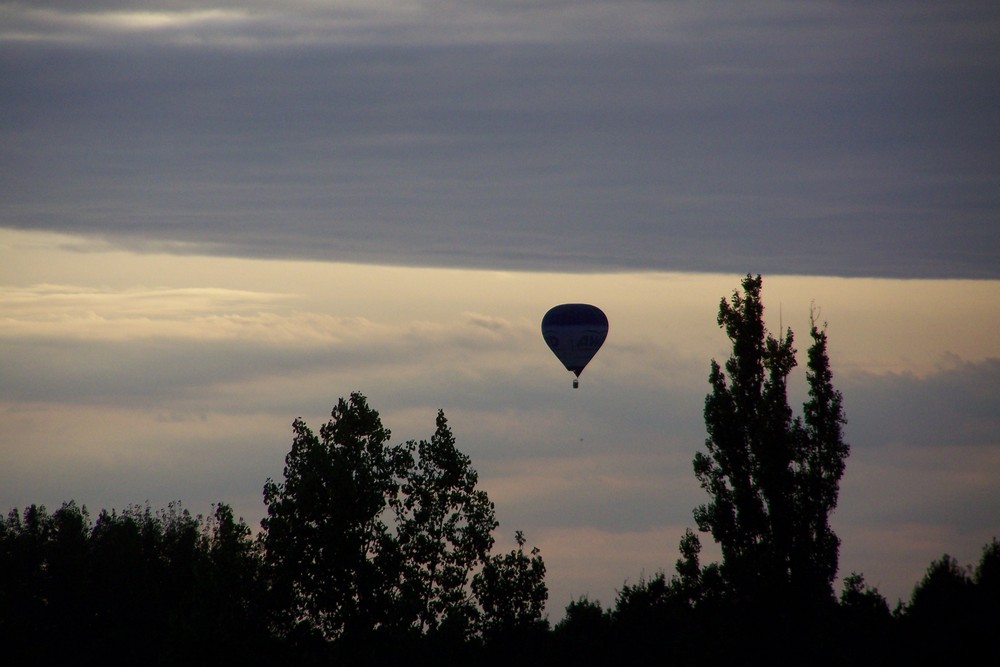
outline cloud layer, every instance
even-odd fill
[[[0,125],[5,166],[0,175],[0,226],[85,233],[132,249],[415,265],[586,271],[643,269],[901,277],[997,277],[1000,234],[994,220],[1000,205],[1000,146],[994,124],[1000,103],[994,46],[1000,38],[1000,11],[985,3],[719,3],[653,2],[595,3],[230,2],[223,8],[183,2],[96,2],[0,4],[0,103],[6,111]]]

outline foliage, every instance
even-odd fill
[[[556,624],[553,633],[555,654],[562,663],[576,665],[599,664],[612,664],[612,655],[611,646],[620,644],[612,638],[612,628],[615,622],[612,618],[610,612],[603,609],[601,603],[584,596],[570,602],[566,608],[564,618]],[[620,660],[622,655],[614,657]]]
[[[556,633],[568,635],[577,640],[581,640],[586,638],[605,635],[611,620],[610,615],[604,611],[599,601],[591,601],[586,595],[572,601],[566,607],[564,618],[554,628]]]
[[[995,537],[990,543],[984,546],[981,558],[975,569],[974,576],[974,582],[984,593],[990,602],[1000,603],[1000,542]]]
[[[356,657],[375,641],[401,641],[429,634],[449,643],[465,643],[494,621],[482,618],[474,593],[474,574],[492,565],[489,557],[496,523],[494,507],[485,492],[477,488],[478,476],[468,456],[459,451],[443,410],[438,413],[432,439],[391,446],[390,433],[362,394],[353,392],[348,400],[341,399],[317,437],[302,420],[295,420],[293,446],[287,457],[282,484],[268,479],[263,490],[269,514],[262,523],[266,567],[278,633],[289,638],[315,636],[334,641]],[[532,567],[544,574],[542,559],[533,553]]]
[[[268,515],[262,522],[266,569],[271,585],[276,616],[283,633],[316,631],[328,640],[348,634],[351,641],[365,641],[372,631],[389,623],[394,591],[385,584],[396,579],[399,569],[398,546],[384,521],[385,511],[399,493],[399,479],[410,463],[407,449],[388,445],[390,434],[362,394],[352,393],[349,400],[341,398],[317,437],[300,418],[293,422],[294,437],[291,450],[286,457],[283,484],[267,479],[263,492]]]
[[[421,632],[443,632],[449,636],[465,637],[474,629],[478,619],[478,611],[470,590],[471,576],[475,570],[485,564],[494,542],[492,532],[498,526],[493,506],[484,490],[477,490],[478,476],[467,456],[458,450],[443,411],[438,411],[435,432],[430,441],[409,444],[418,451],[412,466],[406,470],[401,494],[393,503],[403,568],[401,585],[404,609],[412,610],[413,621]]]
[[[472,588],[483,610],[483,633],[488,640],[499,641],[526,635],[547,628],[548,622],[541,617],[548,594],[544,579],[546,569],[537,547],[532,548],[530,555],[524,553],[525,537],[521,531],[516,531],[515,536],[517,548],[508,553],[490,557],[482,571],[473,578]]]
[[[220,503],[209,525],[175,504],[155,513],[148,507],[131,506],[120,512],[102,511],[93,524],[86,509],[69,502],[50,515],[44,506],[28,506],[22,515],[14,509],[0,526],[0,635],[12,664],[172,664],[196,659],[217,662],[236,660],[252,665],[265,658],[269,647],[266,629],[254,591],[259,561],[246,524],[234,521],[230,507]]]
[[[984,547],[982,557],[976,569],[961,566],[958,561],[946,554],[931,563],[923,578],[915,587],[902,619],[905,634],[913,639],[907,650],[913,658],[941,662],[946,661],[970,664],[974,661],[994,664],[1000,657],[1000,652],[994,640],[985,641],[994,634],[1000,618],[1000,597],[989,573],[1000,564],[1000,547],[995,539]]]
[[[842,396],[833,387],[827,352],[827,335],[812,321],[807,378],[810,398],[803,407],[804,417],[794,417],[787,401],[787,376],[797,364],[791,329],[787,329],[779,339],[769,335],[763,322],[762,280],[748,275],[729,301],[722,299],[717,320],[732,342],[733,352],[723,368],[713,359],[709,380],[712,390],[705,401],[706,451],[696,453],[693,470],[712,500],[694,510],[699,530],[711,533],[722,549],[721,574],[732,598],[762,604],[804,604],[832,601],[832,583],[836,574],[839,543],[827,520],[835,505],[849,447],[842,439]],[[692,550],[691,537],[686,535],[687,551]],[[687,578],[697,577],[695,572],[685,572]]]
[[[869,619],[870,623],[883,623],[888,621],[891,617],[887,601],[876,588],[870,587],[866,584],[863,575],[857,573],[853,573],[843,579],[843,588],[840,598],[840,603],[843,608],[852,610]]]

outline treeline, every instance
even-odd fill
[[[604,610],[600,603],[583,598],[570,603],[563,620],[554,628],[550,655],[560,664],[607,664],[621,660],[668,665],[873,665],[1000,664],[1000,646],[995,639],[1000,623],[1000,543],[995,539],[985,546],[976,568],[962,566],[948,554],[933,562],[914,588],[908,604],[899,600],[891,610],[888,601],[858,573],[845,577],[839,597],[797,605],[778,605],[732,597],[731,591],[715,589],[708,581],[705,588],[691,590],[679,575],[668,577],[664,574],[621,588],[612,608]]]
[[[262,489],[267,511],[258,536],[223,503],[206,520],[174,504],[155,512],[148,506],[101,512],[94,521],[85,509],[70,501],[51,514],[38,505],[11,511],[0,525],[0,630],[5,652],[18,665],[83,664],[299,664],[356,663],[462,664],[540,640],[550,628],[545,618],[545,565],[537,549],[527,549],[524,534],[515,531],[516,549],[494,554],[495,510],[467,456],[460,452],[442,411],[431,439],[391,445],[390,434],[363,395],[356,393],[338,401],[329,421],[316,434],[300,419],[293,423],[294,436],[281,483],[268,479]]]
[[[262,577],[260,549],[245,522],[234,520],[231,508],[221,503],[207,520],[172,505],[155,513],[148,507],[131,506],[122,511],[102,511],[93,522],[86,509],[70,501],[50,514],[44,506],[29,506],[21,513],[13,509],[0,526],[0,636],[7,665],[184,664],[261,664],[283,652],[270,633],[266,605],[266,583]]]
[[[523,616],[532,622],[484,637],[481,633],[448,637],[425,632],[374,639],[370,647],[341,647],[316,635],[283,635],[274,624],[261,541],[222,503],[206,520],[174,505],[156,512],[135,505],[120,512],[101,512],[95,520],[73,501],[50,513],[38,505],[11,511],[0,527],[0,636],[7,665],[207,664],[307,664],[354,663],[360,652],[371,665],[390,658],[404,664],[472,664],[515,660],[520,664],[607,664],[623,660],[652,660],[662,665],[723,664],[955,664],[974,657],[977,664],[996,664],[1000,656],[995,636],[1000,620],[1000,541],[987,544],[976,567],[964,567],[947,555],[932,563],[907,602],[894,607],[859,575],[847,576],[840,596],[801,615],[788,610],[745,607],[717,592],[688,590],[679,576],[661,574],[622,588],[610,609],[585,598],[570,602],[561,621],[553,627],[529,609]],[[527,598],[511,589],[500,600],[514,604]]]

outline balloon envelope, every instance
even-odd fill
[[[595,306],[587,304],[563,304],[554,307],[547,312],[542,320],[542,334],[548,346],[566,368],[578,377],[583,370],[604,343],[608,332],[608,320],[604,312]]]

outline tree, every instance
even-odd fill
[[[477,490],[478,474],[471,466],[471,459],[457,449],[454,437],[443,412],[439,410],[432,439],[408,444],[418,452],[413,465],[407,472],[401,493],[393,502],[403,567],[403,607],[411,610],[415,617],[411,622],[422,632],[442,632],[464,639],[474,627],[477,611],[469,586],[473,571],[485,563],[494,542],[492,533],[497,524],[494,508],[485,491]]]
[[[541,617],[548,594],[544,579],[546,569],[538,548],[534,546],[529,555],[525,554],[523,548],[526,541],[522,531],[515,531],[516,549],[506,554],[493,556],[487,562],[482,571],[475,576],[472,584],[473,590],[484,612],[483,633],[487,640],[497,641],[524,637],[547,628],[547,621]]]
[[[52,532],[51,519],[44,506],[31,505],[25,508],[23,515],[15,509],[10,510],[5,522],[0,523],[0,637],[4,637],[4,652],[17,664],[40,664],[49,656],[40,629],[47,625],[45,551]]]
[[[264,611],[265,596],[264,581],[261,575],[261,544],[251,536],[251,530],[242,519],[236,520],[231,506],[219,502],[202,527],[191,610],[187,615],[189,643],[185,648],[189,659],[175,662],[194,661],[215,664],[235,664],[248,665],[272,663],[274,648]]]
[[[300,418],[293,422],[294,437],[292,447],[285,460],[283,484],[268,479],[263,489],[268,515],[262,522],[266,569],[271,582],[277,616],[281,631],[317,632],[326,639],[344,637],[361,642],[389,619],[396,591],[387,584],[398,580],[399,564],[398,544],[383,520],[389,504],[399,494],[399,479],[410,465],[410,454],[404,447],[389,446],[390,431],[383,426],[378,413],[369,407],[364,396],[355,392],[346,400],[341,398],[317,437]]]
[[[828,517],[835,507],[849,447],[843,440],[842,395],[832,387],[825,328],[820,330],[813,313],[807,377],[810,398],[803,406],[804,417],[794,417],[787,401],[787,377],[797,363],[792,331],[787,328],[780,339],[769,335],[763,322],[762,278],[748,275],[742,282],[743,294],[735,290],[730,300],[721,299],[717,321],[732,343],[732,354],[723,369],[713,358],[709,380],[712,390],[705,400],[706,450],[694,456],[695,475],[712,500],[694,510],[699,531],[710,532],[721,547],[723,557],[720,573],[732,599],[750,603],[827,603],[833,600],[832,583],[837,571],[839,540],[829,526]],[[681,549],[697,554],[696,545],[687,535]],[[686,570],[683,574],[690,581],[696,574]]]
[[[994,537],[989,544],[984,545],[981,558],[974,571],[974,581],[985,603],[994,609],[994,613],[1000,612],[1000,542]]]
[[[176,502],[155,513],[148,507],[129,506],[123,511],[102,511],[92,526],[87,510],[70,500],[50,516],[42,506],[26,507],[23,521],[16,510],[0,526],[0,634],[4,639],[5,654],[17,664],[175,664],[207,661],[262,665],[269,636],[253,609],[260,582],[257,571],[253,541],[245,524],[233,522],[231,508],[219,504],[211,531]],[[245,555],[233,559],[222,554],[235,551]]]
[[[996,627],[1000,627],[1000,542],[994,537],[989,544],[984,545],[981,558],[974,571],[975,601],[973,626],[972,631],[975,636],[974,645],[979,647],[975,654],[994,664],[1000,663],[1000,648],[995,640]]]
[[[867,626],[886,625],[892,619],[887,600],[878,592],[877,588],[871,587],[866,584],[863,575],[857,573],[853,573],[844,578],[840,601],[841,606],[863,620],[858,626]]]
[[[625,662],[640,664],[652,661],[656,655],[671,655],[676,657],[678,650],[678,630],[690,609],[683,598],[677,595],[678,590],[675,586],[677,579],[668,580],[665,573],[659,572],[649,580],[642,576],[636,584],[625,584],[618,592],[615,607],[611,613],[616,640]]]
[[[604,639],[611,622],[610,614],[604,611],[599,601],[592,601],[586,596],[582,596],[567,605],[564,619],[555,625],[555,633],[564,635],[576,642],[584,643],[599,638]]]
[[[584,665],[613,664],[612,656],[615,652],[611,650],[612,640],[611,634],[612,622],[611,614],[603,609],[599,601],[592,601],[584,596],[570,602],[565,610],[565,617],[555,626],[553,635],[555,642],[556,654],[550,664]],[[619,663],[622,655],[614,655]]]
[[[93,599],[98,623],[101,627],[100,646],[105,650],[112,650],[124,659],[138,662],[149,661],[160,651],[170,612],[168,601],[175,598],[167,585],[168,572],[163,552],[163,527],[149,506],[141,507],[132,505],[119,512],[102,510],[95,523],[90,540],[90,549],[92,561]]]
[[[477,489],[478,477],[468,457],[459,451],[443,411],[438,412],[435,432],[430,440],[391,446],[389,431],[361,393],[352,393],[347,401],[341,398],[317,436],[300,418],[293,421],[293,445],[285,460],[284,483],[267,480],[263,489],[268,516],[262,521],[263,569],[266,578],[273,625],[280,635],[307,653],[319,655],[328,650],[348,661],[381,660],[404,653],[431,634],[433,645],[448,651],[459,649],[484,628],[520,627],[538,621],[545,598],[544,564],[537,550],[525,556],[521,534],[518,550],[502,557],[489,558],[496,522],[494,508],[485,492]]]
[[[876,588],[868,586],[861,574],[853,573],[844,578],[838,611],[839,623],[835,629],[844,640],[837,642],[836,658],[831,664],[871,665],[892,664],[896,650],[893,642],[894,620],[887,601]]]
[[[251,538],[251,531],[242,518],[237,521],[230,506],[224,503],[218,503],[203,529],[207,567],[198,588],[204,599],[198,607],[209,609],[208,613],[222,613],[227,615],[222,621],[232,623],[237,620],[232,615],[236,610],[243,615],[251,613],[262,601],[260,574],[261,557],[260,544]]]
[[[915,586],[902,620],[905,630],[905,648],[910,651],[913,659],[922,658],[940,662],[947,660],[958,660],[962,662],[971,662],[973,658],[983,656],[979,649],[982,638],[977,637],[980,619],[976,618],[975,599],[976,590],[969,568],[959,565],[957,560],[946,554],[932,562],[921,581]],[[989,632],[990,637],[995,633],[995,625]]]

